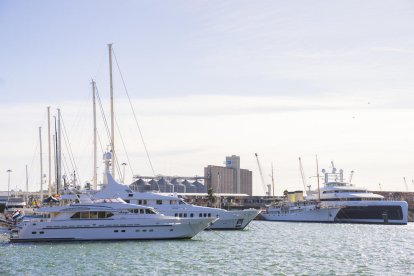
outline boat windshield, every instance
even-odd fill
[[[108,198],[106,199],[96,199],[95,202],[100,203],[126,203],[125,201],[120,198]]]

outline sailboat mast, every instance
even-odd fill
[[[61,186],[61,179],[62,173],[61,169],[62,169],[61,163],[62,159],[61,152],[61,112],[59,108],[58,110],[58,127],[56,139],[57,144],[56,145],[58,161],[58,169],[57,194],[59,194],[59,190]]]
[[[320,184],[319,173],[318,158],[316,154],[316,163],[317,173],[317,177],[318,193],[318,202],[320,202]]]
[[[109,67],[110,87],[110,95],[111,115],[111,142],[112,162],[112,175],[115,180],[116,157],[115,153],[114,134],[114,108],[113,93],[113,89],[112,68],[112,44],[108,44],[109,56]]]
[[[39,127],[39,134],[40,152],[40,199],[42,203],[43,201],[43,169],[42,154],[43,156],[42,149],[42,142],[41,127]]]
[[[51,154],[52,156],[51,149],[51,133],[50,114],[50,106],[47,107],[48,126],[48,195],[51,196],[52,194],[52,178],[51,173],[52,175],[51,164]]]
[[[25,200],[27,206],[28,204],[29,195],[28,186],[28,165],[25,166],[26,170],[26,187]]]
[[[96,109],[95,86],[95,82],[96,81],[92,80],[92,84],[93,104],[93,133],[94,153],[94,158],[93,177],[93,189],[96,190],[97,190],[97,135],[96,116]]]
[[[54,151],[55,169],[55,177],[56,193],[58,193],[59,171],[58,153],[57,146],[57,120],[55,115],[54,118],[54,122],[55,130],[53,136],[53,145]]]
[[[273,162],[271,165],[271,169],[272,175],[271,173],[272,185],[272,196],[275,196],[275,188],[274,181],[274,177]]]

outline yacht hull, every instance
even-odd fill
[[[403,225],[407,224],[408,210],[408,204],[404,201],[388,201],[383,200],[379,201],[326,201],[324,202],[330,205],[342,206],[341,211],[337,215],[334,222],[351,223],[383,224],[394,224]]]
[[[218,220],[211,225],[208,229],[215,230],[241,230],[245,228],[254,218],[256,218],[260,211],[253,209],[249,210],[233,211],[228,211],[219,215]]]
[[[70,241],[129,240],[145,240],[168,239],[190,239],[210,225],[215,219],[184,219],[179,222],[175,221],[156,222],[142,223],[142,221],[137,221],[129,220],[123,224],[118,221],[99,221],[89,220],[61,222],[57,221],[51,221],[35,222],[29,221],[21,223],[18,228],[12,231],[10,239],[11,242]]]
[[[245,228],[261,211],[255,209],[251,209],[232,211],[227,211],[222,209],[205,207],[189,205],[189,206],[178,208],[164,209],[160,208],[156,209],[161,213],[167,216],[184,216],[191,219],[196,219],[201,216],[206,217],[213,217],[218,219],[207,228],[209,230],[241,230]],[[195,218],[190,218],[192,214]]]
[[[264,220],[271,221],[299,222],[316,222],[333,223],[338,212],[339,212],[340,208],[322,208],[318,209],[306,210],[284,213],[280,212],[270,212],[261,214]]]

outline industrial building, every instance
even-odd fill
[[[214,193],[220,193],[243,194],[252,195],[252,171],[245,169],[240,169],[240,157],[235,155],[226,157],[225,167],[220,166],[210,165],[204,168],[204,174],[205,184],[208,188],[212,188]]]

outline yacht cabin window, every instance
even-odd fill
[[[108,218],[113,216],[113,213],[109,212],[105,212],[99,211],[101,212],[77,212],[71,216],[71,219],[97,219]]]

